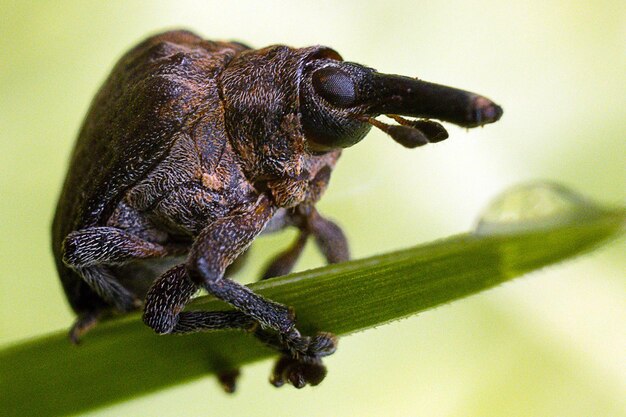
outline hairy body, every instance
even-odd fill
[[[295,243],[277,256],[264,273],[264,279],[291,271],[309,236],[313,237],[329,263],[344,261],[350,257],[345,237],[337,225],[319,215],[314,206],[325,190],[342,148],[360,141],[372,125],[382,128],[404,146],[412,147],[444,139],[448,135],[438,122],[397,119],[402,126],[387,126],[370,117],[385,112],[405,114],[402,106],[424,107],[407,114],[430,116],[434,91],[459,108],[440,107],[444,119],[470,127],[496,121],[502,111],[485,97],[428,83],[426,105],[412,96],[414,80],[405,77],[381,75],[357,64],[344,63],[334,50],[319,46],[296,49],[280,45],[254,50],[236,42],[211,42],[185,31],[172,31],[149,38],[124,55],[94,99],[77,141],[53,223],[53,249],[64,290],[78,318],[69,334],[75,343],[105,313],[130,311],[144,306],[144,321],[158,333],[178,333],[222,329],[246,329],[284,354],[273,372],[274,385],[289,382],[298,387],[319,383],[326,373],[320,359],[335,351],[336,339],[326,332],[310,337],[299,334],[291,309],[263,298],[227,278],[226,270],[242,256],[258,234],[294,226],[300,231]],[[185,312],[184,307],[200,286],[236,308],[227,312]]]

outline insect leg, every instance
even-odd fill
[[[293,315],[287,307],[264,298],[254,293],[246,287],[224,277],[225,268],[230,264],[251,244],[253,240],[262,230],[264,226],[271,217],[275,209],[266,197],[261,197],[258,202],[247,211],[231,216],[220,219],[212,223],[201,232],[192,246],[187,263],[187,268],[190,274],[192,281],[205,287],[209,293],[230,304],[247,315],[252,317],[264,326],[271,328],[281,333],[286,334],[293,330],[294,324]]]
[[[226,329],[244,329],[253,328],[256,324],[255,320],[238,311],[225,311],[213,312],[195,311],[185,312],[181,311],[198,289],[198,285],[191,281],[185,266],[181,264],[170,269],[155,281],[148,292],[145,304],[143,318],[144,323],[160,334],[174,333],[178,334],[191,333],[200,331]]]
[[[329,333],[321,332],[309,340],[309,344],[306,352],[296,356],[285,347],[284,342],[280,336],[269,332],[262,328],[257,328],[254,335],[268,346],[282,352],[282,356],[279,358],[274,367],[270,379],[270,383],[277,387],[283,386],[285,382],[291,383],[295,388],[301,388],[308,384],[314,386],[319,384],[326,376],[326,368],[322,362],[322,358],[330,355],[335,352],[337,345],[337,340],[335,336]]]
[[[266,268],[261,279],[265,279],[288,274],[292,270],[303,251],[309,236],[313,235],[317,244],[328,263],[337,263],[346,261],[350,259],[348,244],[345,235],[339,226],[335,223],[320,216],[316,210],[312,208],[311,213],[304,223],[298,236],[292,245],[283,252],[277,255]]]
[[[120,264],[132,259],[142,259],[166,256],[172,254],[169,249],[161,245],[144,240],[123,230],[111,227],[93,227],[70,233],[63,241],[63,260],[68,266],[72,267],[95,292],[106,301],[121,311],[128,311],[136,309],[140,304],[139,300],[119,282],[107,265]]]
[[[333,222],[322,217],[315,208],[311,208],[306,224],[309,231],[314,237],[317,244],[328,263],[337,263],[346,261],[350,259],[348,244],[345,235],[339,226]]]
[[[334,337],[326,333],[321,333],[310,339],[305,351],[296,358],[292,354],[281,335],[258,326],[259,322],[239,311],[217,311],[213,312],[199,311],[181,312],[199,287],[191,280],[184,265],[179,265],[166,272],[156,280],[147,294],[143,317],[144,322],[158,333],[163,334],[169,333],[180,334],[211,330],[236,329],[251,332],[265,344],[283,353],[272,374],[271,383],[279,387],[287,381],[300,388],[307,384],[316,385],[325,377],[326,370],[320,359],[334,352],[336,344]],[[218,374],[218,380],[226,392],[234,392],[239,369],[231,369]]]
[[[101,314],[101,312],[97,311],[89,311],[79,315],[70,329],[69,333],[69,337],[71,342],[76,345],[80,343],[81,337],[90,330],[97,324]]]
[[[132,311],[136,309],[141,305],[141,301],[130,291],[120,284],[115,276],[109,268],[103,265],[98,265],[85,268],[75,268],[76,271],[89,286],[101,297],[110,304],[114,306],[117,310],[124,312]]]
[[[264,273],[261,279],[266,279],[290,273],[304,250],[309,235],[313,235],[317,244],[328,263],[337,263],[349,260],[350,256],[346,237],[338,225],[331,221],[323,218],[313,208],[310,217],[306,218],[296,239],[290,247],[276,256],[266,268]]]
[[[91,297],[95,303],[89,306],[87,310],[80,310],[79,315],[70,329],[69,334],[70,341],[75,344],[79,343],[82,336],[95,326],[103,314],[108,312],[111,308],[104,303],[107,303],[119,311],[126,312],[137,309],[141,303],[139,299],[131,292],[121,285],[106,265],[99,265],[85,268],[74,268],[75,271],[83,280],[103,301],[99,299],[94,295]]]
[[[309,234],[306,230],[301,230],[294,243],[288,248],[275,257],[266,268],[262,276],[262,280],[278,276],[285,275],[292,271],[298,259],[302,253],[306,244]]]
[[[144,309],[143,320],[147,325],[160,334],[174,333],[181,334],[212,330],[231,329],[251,330],[257,327],[257,322],[253,319],[238,311],[224,311],[212,312],[198,311],[180,312],[199,288],[190,279],[185,266],[181,264],[167,271],[153,283],[147,295]],[[218,374],[218,379],[224,390],[230,393],[234,392],[236,387],[236,380],[240,370],[234,369]]]
[[[264,195],[251,209],[245,212],[218,220],[206,227],[200,234],[192,246],[187,263],[187,267],[192,281],[205,287],[208,292],[220,299],[227,302],[245,314],[259,322],[263,328],[270,329],[278,333],[281,345],[294,357],[318,354],[310,349],[312,338],[303,337],[295,327],[294,313],[287,307],[259,296],[246,287],[224,277],[224,270],[240,253],[246,249],[271,217],[275,209]]]
[[[112,227],[92,227],[68,234],[63,243],[63,260],[66,264],[75,268],[84,268],[101,264],[117,264],[132,259],[159,257],[168,255],[168,250],[163,246],[155,243],[149,242],[123,230]]]
[[[296,226],[301,231],[295,242],[283,252],[278,255],[268,266],[262,276],[262,279],[288,274],[292,270],[303,251],[308,237],[312,234],[328,263],[338,263],[349,259],[349,252],[346,238],[342,231],[335,223],[320,216],[313,204],[320,198],[327,186],[331,175],[331,167],[325,166],[319,170],[309,185],[309,202],[302,204],[293,212],[289,212],[278,221],[281,227]]]
[[[344,233],[338,225],[331,221],[322,217],[318,212],[313,204],[306,203],[298,206],[298,213],[300,217],[300,228],[307,231],[314,236],[317,245],[326,259],[328,263],[337,263],[349,260],[350,256],[347,240]],[[311,201],[315,202],[320,198],[327,186],[330,179],[331,171],[330,167],[327,166],[319,170],[310,185]]]

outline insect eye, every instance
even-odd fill
[[[354,104],[356,97],[356,87],[351,77],[346,73],[338,68],[330,67],[326,67],[316,70],[312,75],[312,84],[315,92],[331,104],[340,107],[348,107]]]

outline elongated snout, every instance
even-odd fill
[[[316,150],[324,150],[349,147],[363,139],[372,125],[381,129],[397,142],[408,148],[412,148],[441,141],[448,137],[448,133],[440,123],[430,119],[434,119],[470,128],[496,122],[503,114],[502,108],[486,97],[470,92],[405,76],[385,74],[356,63],[325,59],[312,61],[306,69],[300,92],[302,119],[304,130],[311,147]],[[390,125],[375,118],[380,115],[388,115],[400,125]],[[413,119],[406,119],[401,116],[406,116]]]
[[[474,93],[442,85],[403,76],[374,73],[370,80],[371,89],[363,93],[360,99],[367,104],[372,116],[383,114],[396,114],[410,117],[436,119],[470,128],[496,122],[503,114],[502,108],[489,99]]]

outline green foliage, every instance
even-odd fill
[[[298,315],[298,326],[306,333],[322,330],[345,335],[417,313],[487,289],[526,273],[590,250],[622,233],[626,213],[624,209],[602,210],[559,189],[541,186],[523,190],[523,203],[515,202],[513,211],[505,207],[512,200],[501,199],[486,213],[475,232],[404,250],[294,274],[250,285],[253,290],[272,299],[294,307]],[[156,336],[141,323],[139,313],[100,324],[79,347],[70,345],[64,333],[56,333],[0,350],[0,415],[52,415],[76,413],[200,378],[214,372],[241,366],[276,354],[248,335],[227,331],[183,336]],[[229,308],[225,304],[211,297],[200,297],[189,308],[212,310]],[[528,212],[527,202],[536,200],[539,195],[542,208],[549,207],[531,219],[512,216]],[[520,189],[513,195],[519,199]]]

